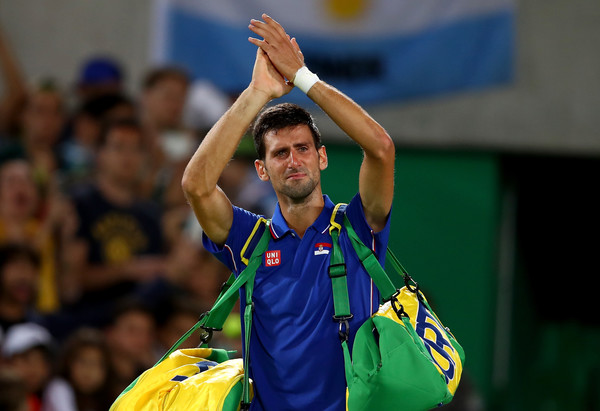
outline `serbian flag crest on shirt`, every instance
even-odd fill
[[[320,255],[329,254],[330,251],[332,247],[332,244],[328,243],[316,243],[315,246],[314,255]]]

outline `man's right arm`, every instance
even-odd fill
[[[268,58],[261,49],[258,49],[251,82],[231,107],[209,131],[186,167],[182,181],[182,187],[186,197],[206,235],[216,244],[224,244],[228,236],[233,220],[233,213],[230,201],[222,190],[217,186],[218,179],[237,148],[241,139],[256,116],[260,111],[271,99],[279,97],[289,92],[291,88],[274,68]]]

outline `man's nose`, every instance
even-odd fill
[[[297,157],[298,156],[295,156],[293,152],[290,152],[289,161],[289,165],[293,167],[300,165],[300,163]]]

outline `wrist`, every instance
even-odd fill
[[[269,91],[263,89],[252,82],[251,82],[249,86],[242,94],[244,94],[248,97],[254,100],[254,102],[262,106],[270,101],[274,98]]]
[[[314,73],[309,70],[306,66],[302,66],[295,74],[293,81],[294,85],[301,90],[306,94],[307,94],[314,84],[320,80],[318,76]]]

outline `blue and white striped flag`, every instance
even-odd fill
[[[513,77],[515,26],[515,0],[232,0],[157,0],[159,21],[155,49],[159,59],[184,65],[195,77],[207,79],[225,91],[235,95],[249,83],[256,48],[246,40],[254,34],[247,28],[251,18],[259,18],[263,12],[280,22],[291,36],[295,37],[304,53],[307,66],[323,79],[344,91],[361,104],[410,100],[510,83]],[[292,101],[301,98],[301,92],[293,92],[285,98]]]

